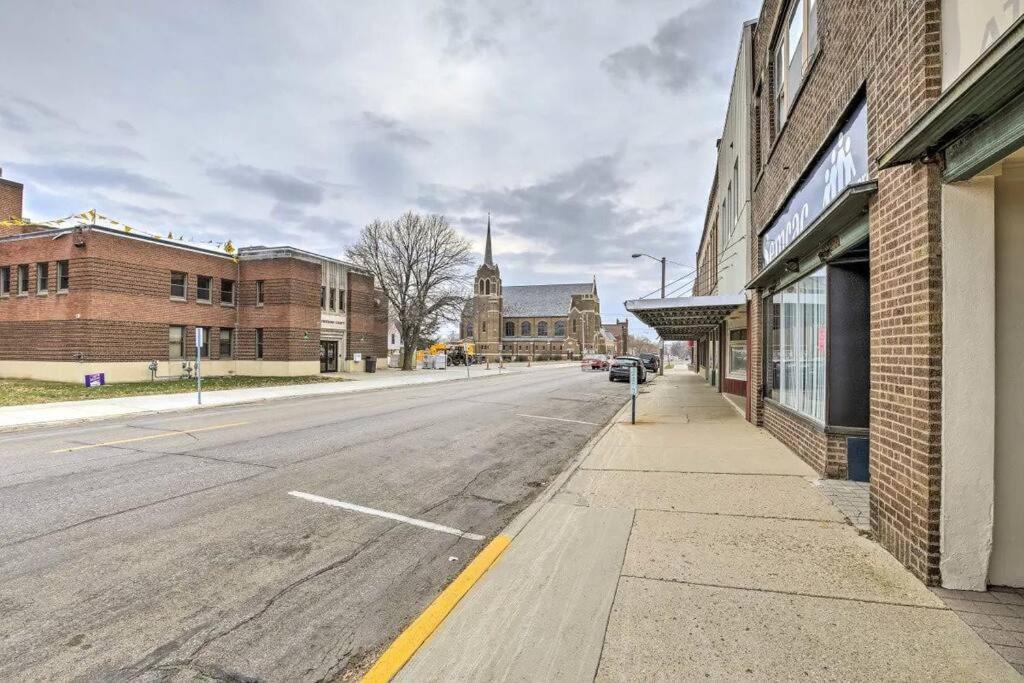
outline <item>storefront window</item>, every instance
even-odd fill
[[[825,420],[826,324],[826,270],[822,268],[771,297],[767,322],[767,342],[769,346],[766,382],[769,396],[781,404],[820,422]]]
[[[747,375],[747,329],[735,329],[729,331],[729,351],[728,355],[729,371],[729,377],[733,379],[745,380]]]

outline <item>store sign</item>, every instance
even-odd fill
[[[866,102],[861,102],[815,164],[811,172],[796,189],[786,203],[783,210],[762,237],[764,264],[767,265],[776,259],[848,186],[868,179],[868,168]]]
[[[105,385],[105,373],[93,373],[84,375],[84,383],[86,388],[96,387]]]

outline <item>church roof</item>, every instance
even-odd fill
[[[503,299],[502,314],[507,317],[531,317],[564,316],[568,314],[572,295],[594,294],[594,285],[588,282],[582,283],[539,285],[503,286],[501,294]]]

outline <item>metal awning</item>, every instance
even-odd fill
[[[1024,16],[1022,16],[980,57],[948,87],[929,109],[913,123],[903,136],[879,157],[879,168],[883,169],[917,160],[940,151],[956,139],[993,115],[1024,91]]]
[[[723,320],[740,307],[746,304],[746,297],[740,293],[736,295],[702,296],[677,298],[629,300],[625,302],[625,309],[634,314],[644,323],[657,331],[662,340],[670,341],[702,339],[723,322]]]
[[[825,249],[831,254],[850,248],[857,240],[867,236],[854,233],[846,235],[846,245],[836,239],[856,220],[867,213],[871,197],[877,192],[877,181],[867,181],[849,186],[795,239],[770,263],[761,270],[746,286],[747,290],[763,288],[776,283],[788,272],[797,272],[803,269],[802,261],[812,257],[820,264],[818,251]]]

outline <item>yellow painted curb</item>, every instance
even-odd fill
[[[495,537],[421,614],[393,641],[362,679],[363,683],[385,683],[392,679],[439,626],[456,605],[485,573],[509,545],[512,540],[509,536],[502,534]]]

